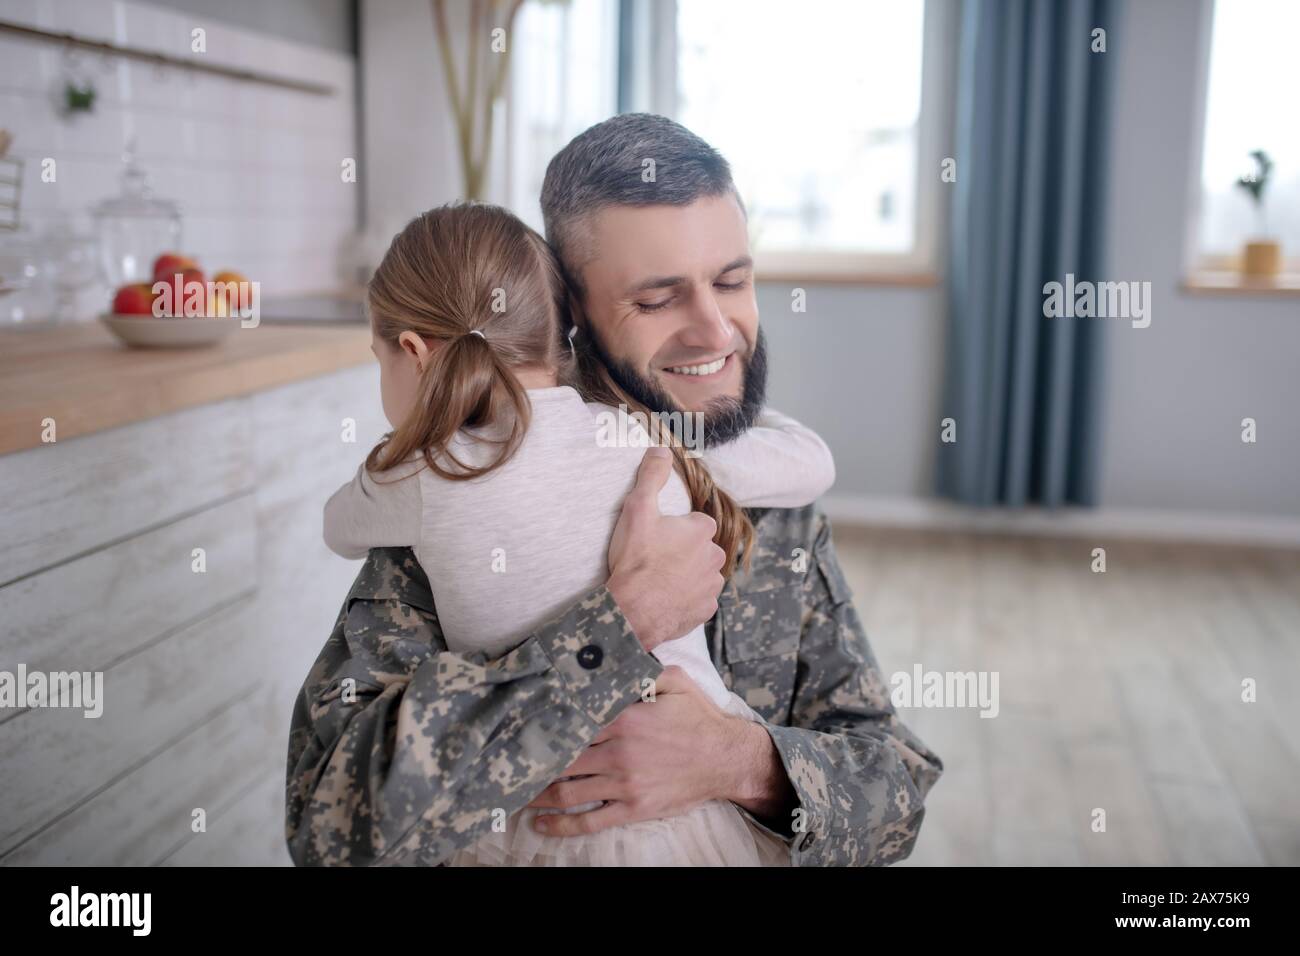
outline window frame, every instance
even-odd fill
[[[501,144],[501,190],[498,194],[502,203],[526,221],[530,220],[540,196],[530,193],[521,196],[517,187],[517,175],[520,162],[520,145],[517,139],[516,116],[521,108],[516,96],[519,64],[513,61],[504,92],[493,120],[499,132],[498,140]],[[621,47],[620,38],[624,0],[611,0],[616,10],[612,56],[615,88],[611,91],[614,110],[618,110],[618,98],[621,81]],[[542,226],[539,221],[534,224],[540,233]],[[527,214],[523,211],[526,204],[529,208]],[[547,156],[544,161],[548,162],[553,157]]]
[[[806,281],[918,286],[938,284],[947,205],[940,175],[942,159],[952,156],[959,0],[924,0],[923,23],[921,101],[917,127],[916,194],[913,249],[898,253],[801,250],[755,250],[755,276],[758,281]],[[621,0],[621,16],[632,18],[635,28],[622,34],[633,41],[620,45],[620,109],[654,111],[675,118],[678,113],[677,93],[678,61],[676,52],[677,0]],[[622,60],[631,57],[631,67],[625,70]],[[632,89],[626,87],[630,76]]]
[[[1187,183],[1182,260],[1183,291],[1220,293],[1238,291],[1291,293],[1300,290],[1300,256],[1284,257],[1277,280],[1251,280],[1240,273],[1239,254],[1205,253],[1200,246],[1200,230],[1204,212],[1202,182],[1205,158],[1214,21],[1218,0],[1200,0],[1195,82],[1193,94],[1192,147],[1188,152],[1190,165]]]

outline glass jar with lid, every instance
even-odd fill
[[[152,269],[155,258],[162,253],[179,250],[181,246],[181,211],[176,203],[152,195],[147,175],[135,162],[133,146],[122,155],[125,165],[120,193],[97,204],[93,210],[105,278],[114,290],[123,284],[152,281]]]
[[[12,230],[0,230],[0,329],[43,327],[55,315],[55,292],[49,279],[44,242],[33,230],[21,226]]]

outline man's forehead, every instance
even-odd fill
[[[727,195],[702,197],[689,204],[636,206],[611,205],[592,212],[585,221],[588,242],[584,257],[586,267],[596,267],[607,277],[620,284],[634,283],[647,276],[715,274],[748,255],[748,237],[743,213],[734,197]]]

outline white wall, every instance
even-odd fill
[[[212,18],[135,3],[94,0],[0,0],[0,17],[28,25],[156,51],[332,85],[338,92],[329,98],[206,74],[181,75],[180,71],[83,52],[75,58],[99,91],[94,112],[66,120],[56,114],[52,100],[62,88],[66,60],[61,45],[0,34],[0,125],[16,136],[11,152],[27,163],[21,199],[24,221],[40,229],[67,215],[88,221],[89,206],[118,191],[123,149],[132,136],[156,194],[179,202],[183,213],[183,245],[210,273],[231,267],[260,282],[266,295],[334,287],[340,282],[340,250],[355,226],[359,185],[342,182],[341,160],[355,156],[355,60],[352,56],[226,25]],[[206,29],[207,53],[190,54],[191,29]],[[48,156],[56,160],[56,182],[41,182],[41,161]]]
[[[417,0],[362,0],[360,19],[360,46],[367,230],[386,240],[418,212],[461,196],[461,175],[456,165],[455,130],[436,47],[431,4]]]
[[[437,44],[431,5],[427,0],[360,0],[360,49],[366,190],[366,224],[368,236],[380,256],[395,232],[419,212],[463,197],[463,181],[453,119]],[[494,136],[494,162],[488,184],[488,196],[501,202],[505,170],[501,146],[505,140],[504,114],[499,111]],[[468,31],[466,8],[462,4],[447,3],[449,26],[454,35]],[[466,50],[464,41],[454,47],[458,76],[464,77]]]
[[[928,496],[933,488],[934,454],[938,428],[944,337],[942,288],[879,288],[805,284],[807,313],[791,312],[791,284],[764,283],[759,286],[759,308],[769,348],[769,399],[772,405],[817,429],[833,451],[837,468],[836,495],[853,497],[916,498]]]

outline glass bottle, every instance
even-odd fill
[[[155,258],[165,252],[179,251],[181,244],[181,212],[176,202],[152,196],[147,174],[135,163],[133,144],[123,155],[124,166],[121,193],[97,204],[93,209],[104,275],[113,290],[127,283],[152,281],[152,269]]]

